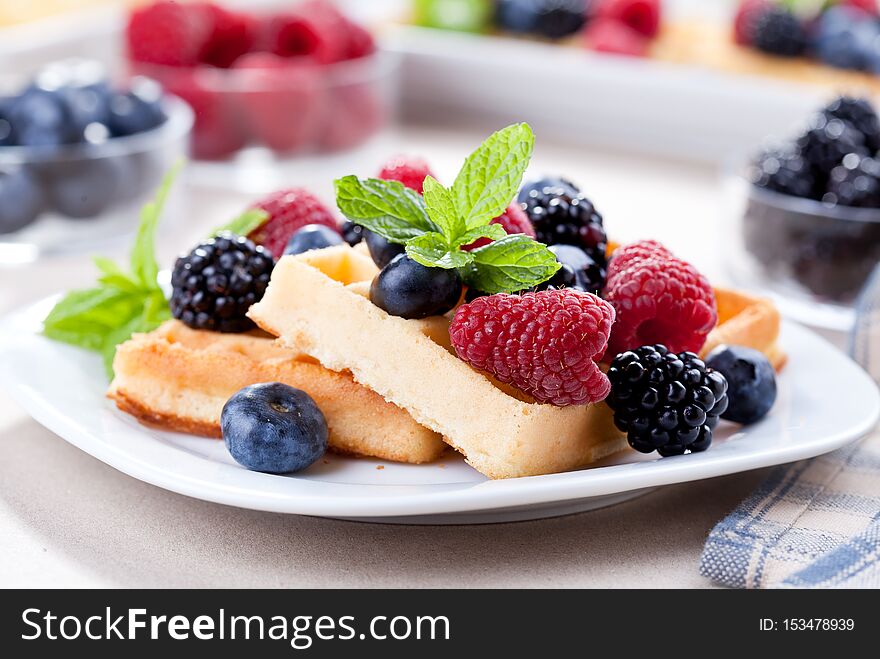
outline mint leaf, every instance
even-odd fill
[[[425,203],[421,195],[405,187],[400,182],[375,179],[362,180],[353,175],[349,175],[335,181],[337,207],[348,219],[384,237],[390,241],[401,244],[428,231],[437,231],[438,227],[429,218],[425,208]]]
[[[467,158],[454,183],[451,190],[459,216],[463,219],[465,228],[470,229],[486,224],[503,212],[517,192],[534,147],[534,134],[528,124],[522,123],[509,126],[493,134],[475,151]]]
[[[454,242],[455,246],[469,245],[478,239],[484,237],[493,240],[497,240],[503,238],[508,235],[502,226],[498,224],[488,224],[470,230],[458,236]]]
[[[462,251],[455,247],[450,247],[443,235],[436,232],[428,232],[406,242],[406,253],[410,258],[427,267],[434,267],[448,269],[460,268],[466,266],[474,259],[469,252]]]
[[[130,262],[132,277],[146,288],[156,286],[156,280],[158,273],[158,265],[156,261],[154,252],[155,232],[171,187],[183,163],[178,161],[165,176],[157,191],[154,200],[144,205],[141,211],[140,222],[134,245],[131,251]]]
[[[98,286],[69,292],[55,305],[44,320],[43,334],[49,338],[101,353],[112,377],[112,361],[117,345],[130,337],[133,332],[148,332],[172,316],[166,300],[157,280],[158,268],[154,251],[155,231],[174,176],[181,165],[176,165],[165,178],[157,193],[154,201],[144,206],[134,246],[131,251],[130,266],[131,272],[126,272],[111,260],[103,257],[95,257],[94,262],[99,271]]]
[[[438,226],[448,243],[454,242],[465,230],[464,222],[456,208],[452,193],[430,175],[425,178],[423,186],[423,194],[427,213],[433,222]]]
[[[546,246],[522,234],[516,234],[505,237],[490,244],[472,251],[473,261],[465,271],[465,280],[468,285],[486,293],[514,292],[534,286],[547,280],[561,267],[554,255]]]
[[[211,238],[220,234],[226,231],[239,236],[247,236],[267,222],[269,218],[269,213],[261,209],[248,209],[226,224],[216,228],[209,234]]]

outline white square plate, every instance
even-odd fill
[[[451,451],[441,462],[427,465],[409,465],[331,455],[301,474],[282,476],[251,472],[234,463],[221,441],[163,432],[141,426],[134,419],[118,411],[104,395],[108,383],[98,356],[40,336],[41,320],[55,302],[53,297],[0,320],[0,381],[35,420],[91,455],[134,477],[172,491],[213,502],[265,511],[390,522],[421,523],[471,523],[529,519],[587,510],[622,501],[659,486],[713,477],[797,460],[825,453],[861,438],[873,428],[880,414],[880,395],[874,382],[845,355],[809,331],[789,323],[783,326],[782,343],[791,358],[779,378],[779,397],[767,419],[746,428],[722,422],[708,452],[660,459],[627,451],[593,468],[552,475],[494,481],[487,480]]]

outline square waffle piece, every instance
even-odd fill
[[[626,436],[614,427],[610,410],[605,404],[566,407],[538,404],[523,394],[468,366],[454,355],[449,343],[448,318],[438,317],[415,321],[392,316],[369,302],[369,285],[377,270],[369,257],[345,244],[279,260],[264,298],[250,309],[249,315],[263,329],[279,338],[281,343],[311,355],[332,371],[349,371],[355,380],[411,414],[417,422],[435,431],[465,456],[468,463],[490,478],[507,478],[560,472],[575,469],[627,448]],[[745,322],[746,327],[728,333],[724,340],[757,347],[775,346],[779,317],[774,323]],[[759,316],[774,309],[742,295],[728,304],[730,316],[716,331],[746,311],[737,304],[749,300],[762,307]],[[756,335],[737,340],[744,330],[756,329]]]
[[[362,455],[409,463],[427,463],[439,457],[446,446],[437,433],[416,423],[407,412],[353,381],[349,374],[327,370],[313,359],[280,346],[264,333],[226,334],[189,328],[172,319],[148,334],[137,334],[118,347],[114,362],[115,377],[107,394],[121,410],[134,416],[143,423],[163,429],[220,438],[220,415],[225,402],[242,387],[261,382],[281,382],[306,391],[322,410],[328,423],[330,448],[337,452]]]

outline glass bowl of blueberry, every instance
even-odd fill
[[[164,93],[156,81],[137,77],[118,87],[111,82],[101,64],[87,60],[65,60],[46,66],[27,85],[6,84],[0,95],[0,264],[26,262],[47,254],[93,249],[100,243],[120,239],[136,229],[139,209],[174,162],[185,156],[193,119],[192,111],[185,103]]]
[[[159,1],[131,10],[126,31],[126,52],[130,72],[156,79],[171,93],[187,101],[196,113],[191,152],[197,160],[228,161],[246,149],[245,159],[249,166],[261,158],[271,163],[294,155],[331,153],[356,148],[384,129],[392,117],[396,91],[396,62],[390,54],[378,52],[370,32],[341,13],[330,0],[302,0],[277,11],[265,13],[229,9],[212,2],[186,3]]]
[[[792,139],[768,146],[726,179],[725,203],[736,231],[736,242],[725,246],[729,270],[739,283],[769,290],[800,320],[835,330],[846,330],[853,320],[851,306],[880,257],[880,121],[869,100],[845,96],[837,98],[809,118],[801,132]]]

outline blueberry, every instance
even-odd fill
[[[728,408],[721,413],[721,418],[738,423],[745,424],[753,423],[764,417],[775,403],[777,389],[774,369],[763,353],[747,347],[722,345],[712,351],[706,361],[706,365],[724,376],[728,384]]]
[[[814,48],[820,60],[828,64],[840,68],[861,69],[871,66],[878,58],[876,42],[880,31],[875,21],[870,19],[861,11],[852,7],[841,6],[831,8],[821,14],[815,31]]]
[[[520,191],[517,197],[518,203],[525,203],[533,190],[539,191],[548,188],[561,188],[566,195],[577,196],[580,190],[570,181],[561,177],[545,177],[525,184]]]
[[[370,299],[376,305],[392,315],[412,319],[444,314],[453,308],[459,301],[462,291],[462,280],[454,269],[430,268],[422,265],[405,255],[398,255],[374,278],[370,291]]]
[[[603,288],[606,274],[606,270],[581,248],[571,245],[560,244],[551,246],[547,249],[553,252],[560,263],[568,267],[575,273],[576,279],[575,284],[571,287],[596,294]]]
[[[71,218],[91,218],[100,214],[113,203],[121,176],[121,170],[117,167],[114,158],[88,159],[56,163],[48,172],[47,191],[50,203],[58,213]]]
[[[9,99],[4,98],[0,98],[0,147],[12,145],[14,144],[13,138],[12,125],[8,117]]]
[[[41,210],[41,192],[37,181],[29,171],[21,167],[6,167],[0,166],[0,234],[9,233],[16,231],[26,226],[36,219]]]
[[[347,219],[342,225],[341,230],[341,234],[343,238],[349,245],[354,246],[363,240],[365,229],[361,226],[354,223]]]
[[[385,267],[390,261],[400,254],[404,253],[405,249],[403,245],[392,243],[380,235],[366,229],[362,232],[371,256],[374,262],[380,269]]]
[[[100,143],[106,141],[110,136],[110,131],[108,127],[109,114],[108,101],[110,92],[105,82],[82,87],[64,87],[58,93],[65,106],[70,126],[70,141],[81,142]]]
[[[156,82],[147,78],[134,78],[129,91],[114,95],[109,102],[109,115],[108,126],[114,136],[124,136],[149,131],[163,124],[167,118],[162,106],[162,89]]]
[[[294,255],[303,253],[310,250],[321,249],[331,246],[341,244],[344,242],[339,233],[324,225],[314,224],[308,224],[299,229],[293,234],[284,250],[284,255]]]
[[[7,110],[7,119],[11,126],[15,144],[26,146],[57,146],[71,141],[70,122],[64,102],[58,93],[31,86],[19,96],[11,101]]]
[[[534,31],[537,19],[537,6],[535,0],[498,0],[496,11],[496,22],[501,29],[518,33],[529,33]]]
[[[326,452],[328,443],[328,429],[325,417],[312,398],[305,392],[282,383],[275,382],[250,385],[238,391],[224,405],[221,415],[221,428],[225,444],[231,455],[238,463],[250,470],[272,473],[288,473],[300,471],[311,465]]]

